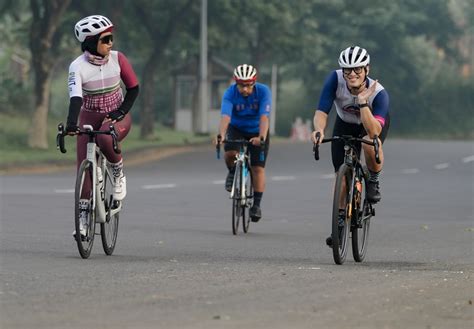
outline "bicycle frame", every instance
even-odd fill
[[[248,145],[243,143],[240,148],[238,153],[236,154],[236,158],[234,162],[236,167],[239,166],[241,167],[241,175],[242,173],[241,182],[242,182],[240,190],[240,202],[242,206],[245,206],[247,201],[246,198],[246,180],[249,179],[249,171],[250,169],[248,165],[249,161],[248,149]],[[236,177],[234,177],[234,181],[230,195],[230,199],[234,198]]]

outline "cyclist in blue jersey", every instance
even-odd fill
[[[271,92],[268,86],[257,82],[257,70],[252,65],[242,64],[235,68],[233,77],[235,81],[224,93],[221,106],[221,117],[219,129],[219,134],[216,142],[224,136],[223,140],[245,139],[253,143],[249,147],[251,158],[251,168],[253,176],[254,186],[254,203],[250,210],[250,217],[253,222],[258,222],[262,216],[260,205],[265,187],[265,165],[269,148],[270,141],[269,132],[269,117],[271,110]],[[238,150],[237,146],[229,144],[224,144],[225,156],[225,162],[229,171],[225,183],[225,187],[227,191],[231,191],[235,171],[234,162]],[[264,157],[259,156],[262,150],[260,145],[261,139],[265,142],[263,147]]]
[[[381,198],[379,183],[379,178],[383,165],[383,154],[382,145],[387,135],[390,123],[389,108],[389,95],[383,86],[377,81],[368,77],[370,69],[370,56],[366,49],[356,46],[351,46],[341,52],[338,61],[340,69],[334,71],[327,77],[322,90],[318,106],[314,116],[314,130],[312,134],[312,141],[317,143],[316,134],[321,133],[320,142],[324,137],[324,131],[326,127],[328,114],[334,104],[337,114],[333,135],[349,135],[371,139],[377,134],[380,147],[379,152],[381,163],[377,164],[375,160],[375,154],[372,146],[363,145],[365,159],[369,172],[369,178],[367,186],[367,200],[373,203],[379,202]],[[332,160],[336,173],[344,160],[344,146],[342,141],[332,142]],[[340,209],[340,216],[344,219],[344,210]],[[326,242],[330,246],[333,241],[329,237]],[[359,143],[358,147],[359,155],[362,148]]]

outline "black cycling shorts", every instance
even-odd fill
[[[264,168],[267,158],[267,156],[270,144],[270,135],[267,133],[265,144],[263,147],[264,156],[262,162],[261,155],[262,148],[259,146],[249,145],[249,149],[251,161],[251,166],[259,166]],[[258,137],[260,133],[245,133],[233,126],[229,125],[226,134],[225,140],[233,140],[242,139],[249,140],[253,137]],[[224,145],[224,151],[239,151],[239,145],[229,143]]]
[[[362,124],[354,124],[345,122],[338,116],[337,116],[333,132],[333,136],[348,135],[361,138],[367,135],[365,129]],[[335,171],[337,172],[339,168],[343,163],[345,154],[343,141],[338,140],[331,143],[332,160]],[[390,123],[390,117],[388,113],[379,138],[383,144],[384,141],[387,135]],[[357,150],[359,158],[361,153],[361,143],[357,143]]]

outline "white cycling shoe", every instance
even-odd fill
[[[121,201],[125,198],[126,194],[126,178],[124,174],[123,175],[123,171],[119,177],[114,177],[113,182],[113,196],[115,200]]]

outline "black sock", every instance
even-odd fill
[[[379,177],[381,173],[381,171],[377,172],[372,172],[374,171],[369,170],[369,180],[370,182],[374,182],[374,183],[379,181]]]
[[[263,192],[254,192],[254,206],[256,206],[260,207],[260,203],[263,195]]]

